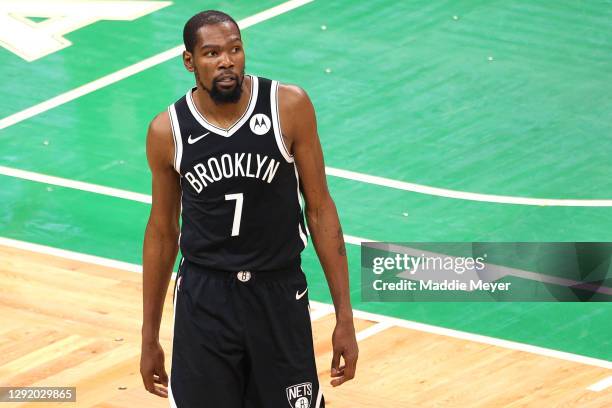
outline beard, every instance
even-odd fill
[[[241,75],[235,77],[235,87],[228,89],[226,89],[219,87],[219,81],[217,78],[213,79],[211,89],[207,89],[200,80],[199,76],[198,76],[196,72],[196,78],[199,84],[209,95],[213,101],[217,104],[221,104],[236,103],[239,101],[242,94],[242,86],[244,79],[244,69]]]

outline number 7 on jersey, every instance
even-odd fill
[[[225,194],[225,200],[236,200],[236,204],[233,221],[232,230],[231,236],[238,236],[240,228],[241,217],[243,205],[243,193],[237,193],[233,194]]]

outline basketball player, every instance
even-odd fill
[[[153,201],[143,247],[143,283],[144,317],[142,331],[141,372],[146,389],[157,396],[169,397],[172,408],[211,408],[319,408],[325,405],[315,365],[306,280],[300,265],[300,253],[308,243],[299,193],[305,199],[305,213],[313,243],[325,273],[336,311],[336,324],[332,339],[331,385],[337,386],[354,377],[358,352],[350,302],[345,244],[336,209],[328,191],[314,110],[307,94],[300,88],[244,73],[245,55],[239,27],[231,17],[218,11],[205,11],[194,16],[185,24],[183,61],[187,70],[194,73],[196,86],[151,122],[147,137],[147,155],[152,174]],[[179,246],[182,254],[174,292],[174,339],[170,381],[164,367],[164,354],[158,339],[164,299]],[[183,219],[179,235],[179,216]]]

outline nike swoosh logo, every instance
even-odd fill
[[[296,297],[295,295],[296,300],[298,300],[302,298],[306,293],[308,289],[307,287],[302,293],[299,293],[299,291],[296,291]]]
[[[209,134],[211,132],[207,132],[207,133],[200,136],[194,139],[193,140],[191,135],[190,134],[188,138],[188,142],[189,144],[193,144],[195,143]]]

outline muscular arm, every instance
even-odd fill
[[[148,130],[146,147],[148,163],[152,174],[152,205],[145,233],[143,249],[143,314],[141,372],[146,390],[163,397],[167,396],[166,389],[154,386],[154,382],[167,386],[167,376],[164,366],[163,350],[159,344],[159,332],[165,298],[178,249],[180,203],[180,190],[179,177],[172,167],[173,153],[174,149],[170,123],[167,112],[163,112],[152,121]]]
[[[306,219],[315,249],[324,271],[331,293],[336,313],[336,327],[333,338],[334,348],[334,356],[332,360],[332,377],[339,377],[332,381],[332,385],[339,385],[354,377],[358,351],[355,337],[349,287],[347,259],[342,230],[335,205],[329,193],[327,185],[322,151],[317,132],[316,118],[313,106],[307,94],[298,87],[283,85],[279,88],[279,107],[282,131],[288,148],[293,154],[300,178],[301,187],[305,200]],[[340,354],[344,357],[347,369],[339,366]]]

